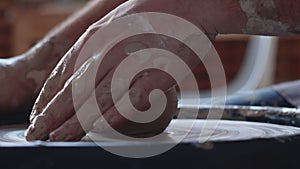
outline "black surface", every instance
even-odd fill
[[[291,140],[256,140],[241,142],[219,143],[214,143],[214,147],[209,150],[201,149],[199,145],[193,144],[181,144],[164,154],[150,158],[140,159],[133,159],[116,156],[98,147],[90,146],[84,147],[28,147],[0,148],[1,167],[6,169],[15,168],[29,169],[36,168],[50,169],[51,168],[81,168],[94,169],[102,168],[106,169],[117,168],[127,168],[134,169],[143,168],[147,169],[162,168],[181,168],[222,169],[226,168],[231,169],[279,169],[299,169],[300,164],[298,158],[300,147],[299,138],[294,138]]]
[[[140,169],[171,168],[175,169],[179,168],[216,169],[300,169],[299,155],[300,147],[300,136],[296,136],[278,140],[278,139],[255,140],[238,142],[228,142],[214,143],[214,147],[209,150],[204,150],[200,144],[181,144],[169,151],[161,155],[149,158],[141,159],[124,158],[110,153],[95,145],[91,146],[84,145],[76,146],[57,146],[53,144],[50,146],[39,145],[27,146],[8,146],[0,145],[0,169],[55,169],[59,168],[74,169],[111,169],[118,168]],[[15,113],[15,114],[0,115],[0,125],[8,124],[28,122],[28,117],[29,113]],[[135,147],[131,150],[134,151]]]
[[[16,111],[12,113],[7,113],[6,111],[2,110],[0,110],[0,125],[4,125],[17,124],[29,124],[29,117],[31,110],[31,108],[23,108],[22,111]]]

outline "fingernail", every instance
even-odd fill
[[[45,130],[47,129],[44,123],[43,122],[42,123],[43,119],[38,117],[34,119],[32,124],[31,124],[26,132],[26,138],[28,141],[39,140],[47,140],[48,136],[44,133],[46,133]]]
[[[25,132],[25,137],[27,141],[42,140],[43,140],[42,134],[40,133],[42,133],[39,129],[39,127],[38,127],[33,124],[31,124]]]
[[[35,127],[31,124],[27,129],[24,134],[25,137],[27,141],[31,141],[35,140],[35,138],[33,134],[35,130]]]

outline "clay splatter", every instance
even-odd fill
[[[246,27],[243,31],[243,33],[254,33],[263,34],[266,32],[270,32],[270,34],[279,33],[277,34],[282,34],[287,33],[290,27],[289,25],[276,20],[276,16],[278,16],[275,3],[274,4],[274,0],[266,0],[261,4],[261,8],[266,9],[266,13],[265,11],[264,14],[266,16],[261,16],[259,13],[257,5],[257,1],[251,0],[240,0],[240,4],[241,8],[245,13],[248,18],[248,21]],[[272,17],[270,17],[269,13],[273,13]]]

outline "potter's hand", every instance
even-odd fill
[[[141,11],[154,10],[160,12],[178,12],[182,15],[182,11],[176,10],[180,4],[173,3],[174,5],[168,6],[168,2],[164,1],[158,6],[158,1],[135,1],[133,0],[123,4],[98,22],[91,26],[59,63],[45,84],[37,100],[30,118],[31,124],[26,132],[26,136],[27,140],[42,140],[61,141],[80,140],[85,134],[85,132],[92,130],[106,132],[106,127],[103,123],[104,119],[112,127],[118,131],[128,135],[147,134],[156,134],[162,132],[167,126],[176,112],[177,108],[177,99],[174,87],[176,84],[175,80],[169,75],[161,70],[151,69],[144,70],[138,73],[130,82],[129,86],[123,85],[122,81],[126,80],[126,68],[124,72],[123,80],[121,77],[116,77],[119,82],[111,86],[115,71],[124,59],[133,57],[129,55],[143,49],[152,48],[158,48],[167,50],[179,55],[184,62],[193,69],[199,62],[193,52],[188,52],[188,48],[180,42],[162,35],[148,34],[134,36],[120,42],[113,46],[104,57],[99,67],[96,65],[100,62],[99,56],[104,49],[94,51],[89,45],[98,45],[98,43],[93,43],[89,44],[89,40],[95,37],[98,31],[108,29],[111,23],[113,25],[115,20],[127,15]],[[129,119],[134,115],[134,109],[145,111],[152,107],[148,98],[150,94],[155,89],[160,89],[160,94],[164,93],[166,101],[165,108],[160,116],[155,120],[149,123],[137,123]],[[158,59],[152,60],[148,60],[148,56],[144,54],[139,56],[137,62],[142,65],[148,63],[164,67],[172,66],[172,64],[168,65],[167,62],[172,63],[172,60]],[[108,32],[107,37],[102,34],[101,39],[96,39],[99,43],[103,42],[108,43],[115,37],[110,37]],[[95,105],[91,105],[93,98],[93,92],[94,94],[102,116],[95,110]],[[124,104],[127,95],[134,108]],[[166,7],[167,11],[160,11],[159,6],[167,6]],[[86,55],[82,56],[82,50],[88,49]],[[118,112],[121,107],[124,112]],[[129,115],[125,118],[122,113]],[[94,79],[92,75],[97,72]],[[114,100],[112,97],[112,91],[114,94]],[[162,98],[156,98],[158,101]],[[178,68],[178,72],[182,71]],[[73,106],[74,101],[76,106]]]
[[[84,129],[104,130],[105,126],[100,123],[104,119],[115,129],[125,134],[135,135],[138,134],[156,134],[162,132],[169,123],[177,109],[177,97],[176,92],[172,87],[174,83],[173,79],[168,75],[158,70],[146,70],[141,72],[134,78],[129,86],[123,85],[122,80],[126,80],[119,77],[119,84],[111,85],[114,73],[118,65],[127,55],[126,53],[128,46],[135,45],[137,41],[145,41],[145,39],[156,38],[143,36],[124,41],[116,46],[106,55],[97,71],[96,82],[96,86],[88,84],[93,84],[92,77],[96,63],[99,61],[93,57],[88,57],[79,67],[77,71],[73,73],[75,62],[78,58],[83,41],[79,41],[75,46],[73,51],[68,54],[60,63],[47,81],[37,102],[45,105],[40,113],[34,112],[31,117],[32,122],[26,134],[26,138],[29,140],[41,139],[40,140],[62,141],[79,140],[85,135]],[[149,93],[155,89],[161,89],[167,97],[167,104],[163,114],[156,120],[151,123],[141,124],[143,123],[135,123],[121,116],[115,105],[118,104],[121,99],[126,94],[130,96],[130,100],[137,110],[146,111],[150,106],[148,99]],[[93,107],[94,105],[90,105],[90,100],[94,97],[90,94],[95,91],[97,102],[103,116],[101,117]],[[75,109],[73,104],[75,96],[77,104],[81,108]],[[117,103],[113,101],[111,93],[112,91],[116,96]],[[87,40],[91,33],[94,28],[87,31]],[[76,93],[74,97],[74,85],[79,86],[75,88]],[[130,113],[130,109],[125,110]],[[38,109],[33,110],[38,112]],[[52,93],[54,97],[50,96]]]

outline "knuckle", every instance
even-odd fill
[[[129,97],[133,103],[137,103],[144,100],[146,95],[145,90],[141,88],[131,88],[131,90],[129,92]]]
[[[105,80],[101,85],[99,89],[99,94],[106,94],[111,93],[111,81],[109,80]]]
[[[72,102],[72,86],[68,84],[66,84],[62,90],[58,92],[56,96],[52,99],[55,101],[59,103],[64,104]]]
[[[45,131],[49,129],[51,127],[50,123],[51,125],[53,121],[53,116],[52,116],[48,114],[47,115],[43,115],[37,116],[34,123],[35,123],[36,127],[37,128],[41,131]]]
[[[108,105],[107,102],[108,100],[106,96],[104,95],[99,96],[101,97],[97,97],[97,102],[100,109],[101,110],[103,111]]]

